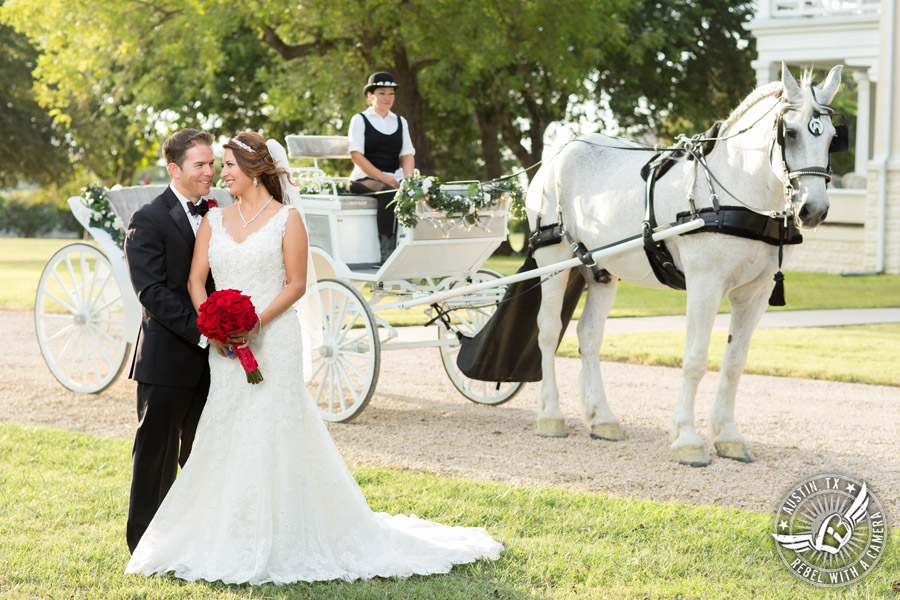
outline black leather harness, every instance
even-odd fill
[[[705,225],[684,235],[706,232],[713,232],[756,240],[781,247],[786,244],[798,244],[802,242],[802,236],[791,218],[787,220],[760,214],[742,206],[721,206],[713,192],[710,197],[714,206],[696,210],[691,200],[691,210],[677,213],[676,224],[684,223],[698,217],[704,219]],[[645,252],[655,275],[660,282],[669,287],[680,290],[686,290],[685,275],[674,265],[674,260],[664,241],[653,241],[651,234],[658,224],[655,216],[654,201],[655,183],[686,153],[689,160],[702,158],[712,152],[718,131],[719,122],[702,136],[708,140],[691,151],[673,151],[663,155],[657,154],[641,169],[641,176],[646,180],[645,197],[645,218],[642,224],[642,234]]]

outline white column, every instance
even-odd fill
[[[751,61],[752,68],[756,71],[756,86],[760,87],[774,81],[780,80],[780,64],[776,64],[769,61],[758,59]]]
[[[868,168],[871,126],[871,83],[867,69],[866,71],[853,71],[852,75],[857,84],[858,91],[857,104],[857,116],[855,136],[855,163],[854,172],[859,175],[866,176]]]

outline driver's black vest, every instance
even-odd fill
[[[377,130],[361,112],[365,125],[365,132],[364,155],[379,170],[386,173],[395,173],[400,167],[400,153],[403,141],[402,130],[402,119],[398,116],[398,128],[393,134],[384,134]]]

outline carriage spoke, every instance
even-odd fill
[[[361,358],[368,358],[369,354],[364,352],[345,350],[341,350],[341,354],[347,356],[351,356]]]
[[[112,343],[114,348],[121,349],[120,343],[98,327],[92,325],[92,330],[96,329],[99,333]],[[113,362],[106,351],[102,344],[97,339],[96,343],[104,359],[110,367],[113,367]],[[96,334],[91,336],[96,340]]]
[[[85,348],[84,337],[85,337],[83,329],[79,331],[79,336],[81,339],[81,343],[80,345],[82,349],[81,362],[82,367],[81,374],[81,381],[86,383],[87,379],[87,359],[84,352]]]
[[[324,360],[321,359],[312,361],[315,365],[312,373],[310,376],[310,380],[311,382],[315,380],[317,376],[322,370],[326,363]]]
[[[71,313],[75,314],[79,311],[75,308],[67,302],[64,301],[54,294],[48,290],[44,289],[42,294],[49,296],[55,301],[62,306]],[[67,288],[63,287],[64,291]]]
[[[335,396],[334,391],[335,383],[334,370],[333,365],[329,369],[329,412],[334,412],[334,402]]]
[[[102,306],[95,308],[94,305],[97,301],[103,298],[103,292],[106,288],[106,283],[112,277],[112,273],[109,273],[103,280],[103,282],[97,290],[97,293],[92,298],[90,308],[91,312],[99,312],[114,303],[122,300],[121,296],[112,299]]]
[[[67,285],[63,281],[58,271],[55,269],[51,272],[54,278],[65,293],[70,302],[77,303],[72,299],[72,295],[71,291]],[[44,293],[47,293],[45,288]],[[74,309],[70,312],[75,312]],[[60,301],[57,299],[58,303]]]
[[[337,389],[338,398],[341,409],[341,413],[347,410],[347,407],[344,395],[343,382],[341,375],[342,375],[339,363],[335,363],[334,366],[335,377],[337,380],[337,385],[333,386]]]
[[[68,274],[72,283],[72,302],[80,307],[84,303],[79,293],[84,286],[79,286],[76,278],[70,257],[67,255],[65,258],[65,262]]]
[[[109,270],[103,280],[98,289],[91,302],[91,309],[95,311],[102,310],[103,307],[99,309],[94,309],[93,305],[98,299],[102,298],[102,295],[105,290],[109,280],[113,277],[113,273]]]
[[[61,361],[60,360],[66,353],[73,340],[78,336],[78,329],[73,329],[72,333],[65,343],[62,348],[57,355],[57,362]]]
[[[328,378],[328,370],[326,369],[322,375],[321,381],[318,386],[316,393],[315,400],[317,405],[318,405],[322,397],[323,392],[326,387],[326,382]],[[323,361],[323,367],[325,364]]]
[[[55,333],[51,336],[46,339],[47,343],[51,341],[75,327],[74,323],[73,323],[66,326]],[[67,316],[66,318],[70,319],[72,318]]]
[[[92,320],[93,323],[100,323],[116,325],[124,325],[124,319],[94,318]]]
[[[341,360],[344,365],[352,370],[360,379],[365,380],[366,376],[353,364],[347,360],[342,357]]]
[[[73,316],[66,314],[60,314],[44,313],[39,315],[42,320],[44,319],[68,320],[71,321]]]
[[[352,366],[346,363],[342,359],[338,364],[340,371],[342,375],[345,379],[347,383],[349,393],[353,399],[353,403],[355,404],[359,402],[359,397],[357,393],[354,385],[349,375],[346,371],[345,366]]]
[[[86,345],[88,349],[92,367],[99,383],[100,377],[100,369],[97,361],[97,357],[94,348],[96,344],[99,348],[99,344],[90,331],[86,330],[85,335],[87,341]],[[84,383],[87,383],[87,379],[85,376]]]
[[[340,344],[342,348],[355,343],[369,336],[369,332],[365,330],[361,334],[353,338],[345,340]]]
[[[88,293],[88,287],[85,280],[88,269],[86,258],[83,252],[79,256],[79,265],[81,281],[80,298],[81,302],[80,305],[85,306],[90,297]]]

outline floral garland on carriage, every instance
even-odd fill
[[[526,218],[523,189],[515,178],[503,178],[489,182],[470,182],[464,192],[447,192],[439,178],[433,176],[423,177],[416,171],[412,176],[404,178],[392,203],[398,223],[406,227],[415,227],[421,217],[435,221],[428,213],[443,212],[446,218],[457,226],[468,228],[481,224],[479,211],[484,209],[501,208],[506,202],[511,218],[520,220]],[[124,246],[125,228],[113,210],[106,196],[107,188],[96,182],[85,187],[82,196],[83,203],[91,211],[90,226],[106,231],[120,248]],[[306,181],[301,180],[300,194],[320,195],[329,193],[331,185],[336,193],[349,193],[349,186],[346,182],[326,183],[312,180]]]
[[[464,192],[445,192],[444,184],[435,176],[422,177],[417,170],[413,175],[403,179],[397,194],[389,206],[393,205],[398,223],[406,227],[415,227],[420,217],[429,218],[427,212],[443,212],[448,220],[458,219],[463,226],[470,227],[480,223],[479,210],[502,207],[507,202],[510,215],[515,219],[525,219],[524,193],[516,178],[503,178],[489,182],[471,182]]]
[[[106,195],[107,188],[98,183],[93,183],[85,187],[81,196],[83,204],[91,211],[89,225],[103,230],[110,234],[113,240],[121,249],[124,245],[126,233],[122,222],[114,212]]]

